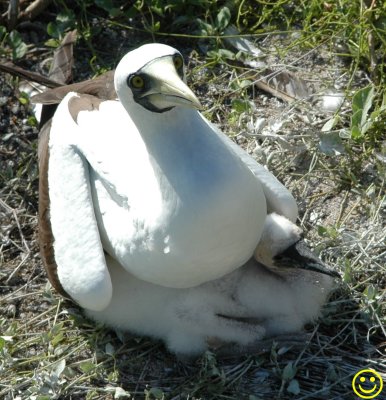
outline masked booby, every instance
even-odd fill
[[[297,251],[300,240],[299,230],[294,223],[297,217],[297,205],[291,193],[270,173],[202,116],[200,102],[186,84],[183,59],[180,53],[172,47],[160,44],[149,44],[132,51],[122,58],[116,70],[94,80],[53,89],[35,97],[34,101],[55,105],[44,120],[39,146],[40,182],[39,192],[40,246],[50,280],[61,293],[73,299],[92,317],[112,326],[163,339],[171,350],[182,353],[196,353],[206,348],[208,338],[215,337],[224,341],[245,344],[269,334],[298,330],[307,321],[316,316],[332,285],[333,272],[316,262],[291,265],[291,255],[282,255],[291,246]]]

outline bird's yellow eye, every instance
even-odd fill
[[[130,84],[133,88],[138,89],[140,89],[144,87],[144,79],[142,77],[138,75],[134,75],[130,80]]]
[[[183,67],[184,61],[183,63],[183,58],[179,55],[178,54],[173,57],[173,59],[174,65],[177,71],[181,69]]]

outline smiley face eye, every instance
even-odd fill
[[[178,54],[177,54],[173,56],[173,62],[175,67],[177,71],[180,71],[182,68],[184,63],[183,60],[182,56]]]
[[[143,88],[145,83],[144,84],[144,79],[139,75],[135,75],[129,78],[129,84],[132,88],[137,89],[141,89]]]

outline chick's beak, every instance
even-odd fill
[[[334,278],[340,278],[341,276],[337,271],[333,270],[328,266],[313,253],[307,246],[304,241],[301,239],[289,247],[283,252],[279,255],[274,257],[273,261],[275,266],[281,268],[298,268],[316,272],[323,274],[328,275]]]

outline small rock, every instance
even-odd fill
[[[340,93],[336,92],[338,93],[329,93],[323,96],[322,97],[322,102],[321,106],[324,111],[333,112],[337,111],[341,106],[344,100],[344,93]]]

